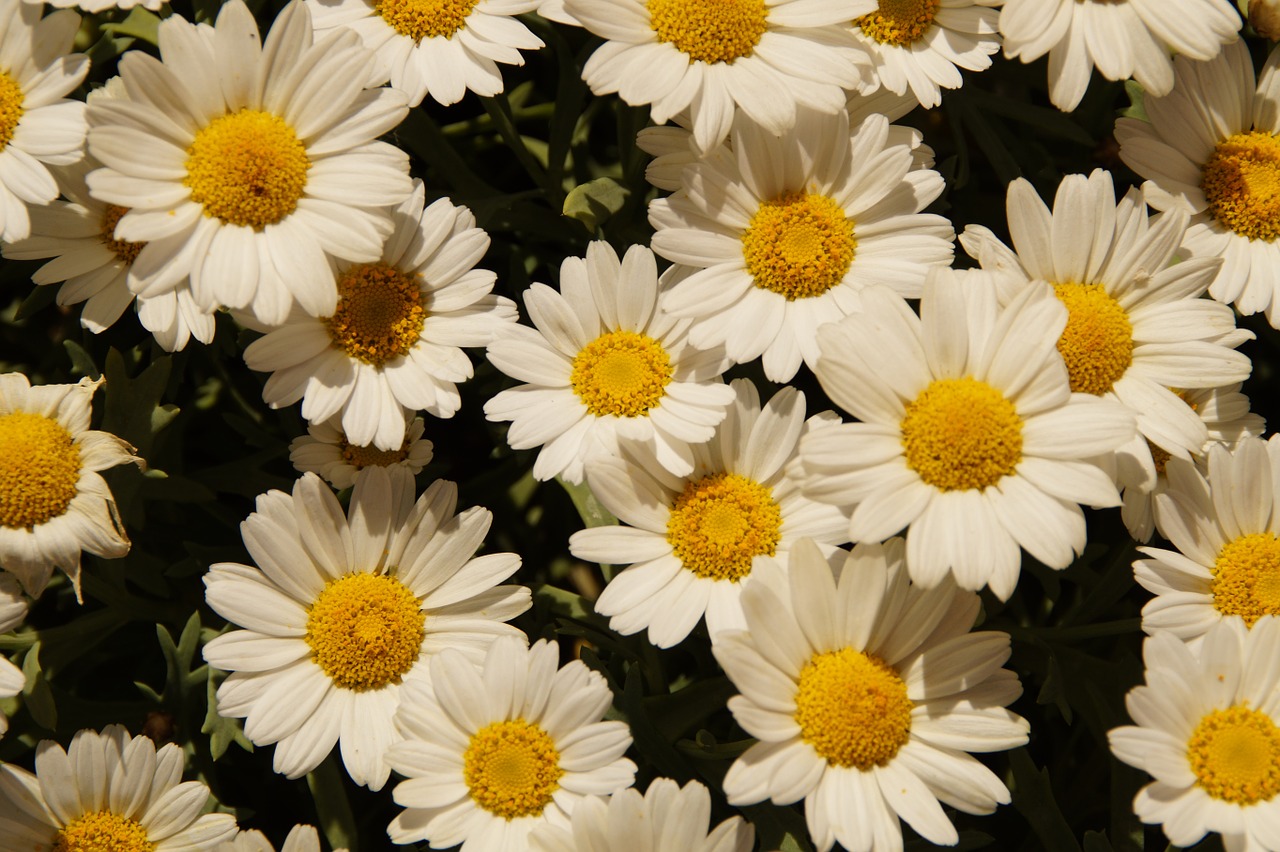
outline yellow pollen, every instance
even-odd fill
[[[206,215],[218,218],[229,224],[260,229],[280,221],[294,211],[307,183],[307,174],[311,164],[305,147],[287,122],[274,114],[250,109],[244,109],[215,119],[197,133],[187,152],[185,185],[191,188],[192,199],[203,206]]]
[[[689,56],[690,62],[731,63],[739,58],[751,56],[768,27],[765,0],[648,0],[647,5],[652,28],[662,42],[669,43]]]
[[[12,139],[18,125],[24,113],[24,94],[16,80],[8,73],[0,71],[0,151],[4,150]]]
[[[620,330],[603,334],[585,346],[574,358],[570,379],[573,390],[594,416],[611,415],[629,417],[645,415],[662,400],[673,373],[669,355],[659,342],[643,334]]]
[[[348,464],[359,470],[369,467],[388,467],[402,462],[408,455],[408,444],[407,439],[398,450],[380,450],[372,446],[362,446],[349,444],[344,438],[338,443],[342,459]]]
[[[780,540],[781,514],[769,488],[747,477],[731,473],[717,473],[689,482],[672,506],[667,526],[667,538],[685,568],[704,578],[738,582],[750,573],[753,557],[759,555],[773,556]]]
[[[1253,131],[1231,135],[1218,143],[1202,170],[1202,186],[1211,214],[1224,226],[1237,234],[1253,240],[1274,241],[1280,234],[1280,139],[1266,132]]]
[[[1165,474],[1167,464],[1171,457],[1170,453],[1147,439],[1147,445],[1152,456],[1155,468],[1158,474],[1162,475]]]
[[[885,766],[909,740],[913,702],[908,698],[906,685],[896,671],[877,657],[847,647],[836,651],[815,654],[800,671],[795,702],[795,719],[801,730],[801,738],[832,765],[868,770],[874,766]]]
[[[838,204],[828,196],[791,192],[762,203],[741,237],[745,263],[757,287],[783,295],[789,300],[819,296],[841,281],[851,265],[856,249],[853,223]]]
[[[408,275],[384,264],[357,265],[346,272],[337,283],[339,298],[334,315],[325,320],[331,339],[352,358],[380,367],[393,358],[407,354],[420,338],[427,314],[424,306],[420,280],[417,275]]]
[[[473,800],[487,811],[506,819],[540,815],[551,801],[563,772],[559,764],[560,756],[551,737],[536,724],[518,719],[491,723],[473,734],[464,755],[464,778]]]
[[[999,482],[1004,476],[1013,474],[1022,457],[1022,421],[1014,406],[998,389],[970,377],[934,380],[907,407],[901,424],[902,438],[907,464],[926,483],[945,491],[954,490],[984,489]]]
[[[1280,790],[1280,731],[1270,716],[1242,704],[1208,713],[1199,722],[1188,741],[1187,756],[1198,785],[1211,797],[1244,806],[1271,800]]]
[[[1226,615],[1240,615],[1250,627],[1263,615],[1280,615],[1280,542],[1272,532],[1246,534],[1226,543],[1220,551],[1212,569],[1211,591],[1215,609]]]
[[[131,265],[145,246],[147,242],[132,242],[116,239],[114,235],[115,229],[120,219],[128,212],[129,208],[116,205],[107,205],[104,214],[100,234],[100,239],[104,246],[115,255],[117,259],[127,265]]]
[[[87,813],[73,820],[56,833],[52,852],[152,852],[157,845],[150,841],[144,828],[136,820],[106,811],[96,811]]]
[[[69,432],[54,419],[28,412],[16,412],[0,416],[0,525],[11,528],[29,530],[65,513],[76,494],[81,465],[80,451]]]
[[[880,43],[902,47],[912,44],[922,38],[932,26],[940,6],[940,0],[880,0],[877,11],[858,18],[854,23],[869,37]]]
[[[393,576],[359,572],[329,581],[309,609],[305,639],[317,664],[338,687],[358,691],[377,689],[399,681],[418,658],[423,642],[425,616],[414,593]]]
[[[464,27],[468,17],[479,0],[378,0],[374,4],[374,9],[390,27],[400,34],[419,42],[425,38],[442,37],[448,39]]]
[[[1131,323],[1126,312],[1101,284],[1066,284],[1054,284],[1054,293],[1069,311],[1068,323],[1056,345],[1068,368],[1070,391],[1101,395],[1111,390],[1115,382],[1122,377],[1132,362],[1133,340]]]

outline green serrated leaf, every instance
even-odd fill
[[[1124,82],[1125,91],[1130,101],[1130,105],[1119,112],[1119,116],[1145,121],[1149,121],[1145,108],[1145,91],[1140,83],[1134,80],[1130,79]]]
[[[632,191],[612,177],[602,177],[577,186],[566,195],[562,210],[562,215],[581,222],[588,231],[592,233],[622,208]]]
[[[319,818],[319,828],[333,849],[345,847],[352,852],[357,852],[357,835],[354,816],[343,785],[343,772],[337,768],[335,755],[332,751],[318,767],[307,775],[307,783],[312,795]]]
[[[57,713],[53,695],[39,661],[40,643],[36,642],[28,651],[23,659],[22,670],[26,680],[22,693],[29,713],[33,720],[43,728],[50,731],[57,730]]]
[[[1008,752],[1014,783],[1011,787],[1012,804],[1026,819],[1041,842],[1040,848],[1047,852],[1082,852],[1081,848],[1062,813],[1054,795],[1047,770],[1036,768],[1025,747]]]
[[[240,723],[233,719],[221,717],[217,712],[216,688],[217,684],[214,669],[207,669],[206,705],[207,709],[206,715],[201,727],[201,733],[210,736],[210,753],[213,760],[218,761],[233,741],[246,751],[252,753],[254,749],[253,745],[244,734]]]
[[[154,46],[158,46],[158,27],[161,20],[157,15],[141,6],[135,6],[130,12],[125,19],[117,23],[105,23],[100,26],[101,30],[118,37],[129,37],[142,40]]]
[[[67,352],[72,365],[73,371],[95,380],[100,377],[101,372],[90,354],[82,347],[74,341],[68,339],[63,341],[63,345]]]

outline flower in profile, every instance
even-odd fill
[[[113,434],[89,429],[92,396],[104,380],[81,379],[77,384],[31,386],[25,374],[0,374],[0,565],[17,576],[26,592],[35,598],[44,590],[56,566],[67,574],[80,598],[81,551],[108,558],[124,556],[131,547],[113,497],[100,471],[130,462],[141,465],[131,446]]]
[[[175,14],[159,24],[160,61],[142,51],[127,51],[118,64],[128,98],[94,98],[89,105],[91,153],[105,165],[87,176],[93,197],[128,210],[116,225],[115,239],[145,244],[134,259],[130,286],[142,297],[170,291],[187,279],[200,308],[247,308],[260,324],[282,323],[294,302],[312,316],[331,315],[339,296],[330,267],[331,258],[352,263],[376,263],[391,225],[389,209],[411,194],[407,154],[376,138],[396,126],[408,111],[404,94],[391,89],[365,90],[376,60],[352,32],[334,32],[314,43],[310,15],[299,0],[281,10],[263,45],[255,19],[241,0],[222,5],[215,28],[192,24]]]
[[[632,245],[621,262],[607,242],[591,242],[585,258],[567,257],[561,267],[560,292],[540,283],[525,291],[524,301],[537,330],[515,324],[489,346],[488,357],[499,370],[526,384],[498,393],[484,405],[490,421],[513,421],[506,438],[514,450],[542,446],[532,472],[541,481],[560,475],[570,482],[581,483],[585,463],[617,452],[620,437],[648,445],[662,468],[679,477],[693,471],[693,445],[708,441],[736,397],[732,389],[718,380],[726,365],[721,351],[696,349],[687,342],[687,324],[659,308],[656,263],[650,249]]]
[[[234,838],[219,845],[214,852],[277,852],[263,833],[256,830],[240,830]],[[322,852],[318,833],[314,826],[299,824],[291,829],[279,852]],[[345,852],[345,849],[335,849],[334,852]]]
[[[818,547],[802,540],[793,550],[788,575],[764,558],[742,594],[747,630],[726,633],[712,651],[741,695],[728,700],[737,723],[758,740],[730,768],[722,784],[730,804],[743,805],[767,800],[785,806],[803,799],[810,837],[821,852],[838,843],[851,852],[885,852],[902,846],[900,819],[932,844],[955,845],[959,836],[941,807],[942,802],[966,813],[987,814],[1011,798],[998,777],[968,753],[1010,749],[1026,743],[1029,724],[1004,708],[1022,693],[1015,673],[1001,668],[1011,652],[1007,633],[970,631],[980,610],[979,597],[945,580],[928,590],[908,582],[902,540],[892,539],[882,545],[858,545],[834,575]]]
[[[290,444],[290,460],[296,469],[304,473],[310,471],[318,474],[338,490],[352,487],[362,471],[371,467],[402,467],[412,476],[416,476],[432,460],[433,442],[423,439],[424,425],[422,418],[416,417],[405,426],[404,440],[398,449],[381,450],[373,446],[353,444],[349,442],[339,426],[330,421],[309,426],[307,435],[297,437]]]
[[[461,654],[447,649],[432,660],[430,681],[411,684],[395,720],[403,741],[391,746],[387,762],[406,779],[394,788],[393,797],[405,810],[394,818],[387,832],[396,844],[424,842],[439,850],[461,844],[462,852],[522,851],[531,849],[529,835],[542,824],[568,825],[569,817],[586,798],[611,794],[633,785],[636,765],[622,756],[633,741],[627,724],[620,721],[600,721],[612,702],[612,694],[604,678],[576,659],[559,668],[559,645],[541,639],[528,649],[521,638],[505,637],[491,644],[480,667]]]
[[[244,543],[258,567],[228,563],[214,564],[205,577],[207,603],[218,613],[242,629],[223,634],[204,645],[204,658],[213,666],[233,673],[217,689],[217,711],[225,717],[245,718],[245,734],[258,745],[276,744],[273,767],[293,779],[315,768],[338,742],[347,772],[356,783],[380,790],[390,773],[383,754],[399,738],[392,724],[403,686],[427,677],[428,661],[445,648],[453,648],[468,665],[478,663],[488,645],[501,635],[523,635],[505,622],[531,606],[528,588],[497,584],[517,571],[521,560],[513,553],[498,553],[472,558],[488,531],[492,515],[478,506],[455,517],[456,487],[438,480],[414,503],[412,478],[403,470],[373,467],[356,480],[348,515],[316,474],[306,474],[294,484],[292,496],[274,490],[258,497],[257,509],[241,526]]]
[[[0,571],[0,634],[16,628],[24,621],[28,610],[28,604],[21,591],[21,587],[14,575]],[[21,693],[26,684],[26,677],[20,669],[4,657],[0,657],[0,698],[10,698]],[[8,718],[0,711],[0,738],[4,735],[8,728]]]
[[[1198,649],[1186,645],[1170,632],[1160,631],[1145,641],[1143,652],[1147,684],[1131,689],[1125,703],[1135,724],[1107,732],[1112,752],[1118,759],[1151,775],[1154,781],[1140,789],[1133,803],[1134,812],[1146,824],[1160,824],[1173,845],[1190,848],[1209,832],[1219,832],[1227,852],[1280,849],[1280,692],[1274,688],[1280,676],[1280,620],[1266,615],[1248,631],[1240,618],[1226,618],[1209,629]]]
[[[131,737],[121,725],[109,725],[100,732],[84,729],[75,734],[67,751],[53,741],[42,741],[36,751],[35,774],[11,764],[0,764],[0,848],[31,850],[35,852],[101,852],[105,850],[153,850],[157,852],[210,852],[236,833],[235,817],[226,813],[203,813],[209,798],[209,788],[197,781],[179,782],[185,761],[181,746],[170,743],[158,749],[148,736]]]

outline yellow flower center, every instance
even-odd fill
[[[1014,406],[998,389],[970,377],[934,380],[907,407],[901,424],[902,438],[907,464],[928,484],[945,491],[954,490],[984,489],[999,482],[1004,476],[1013,474],[1022,457],[1022,421]]]
[[[620,330],[603,334],[584,347],[573,360],[570,379],[572,388],[594,416],[612,415],[630,417],[645,415],[662,400],[673,373],[669,355],[659,342],[643,334]]]
[[[877,11],[858,18],[854,22],[864,34],[878,42],[901,47],[909,45],[921,39],[932,26],[940,6],[940,0],[880,0]]]
[[[450,38],[465,25],[467,19],[479,0],[377,0],[374,5],[375,12],[381,16],[388,25],[398,33],[419,42],[425,38],[441,37]]]
[[[8,73],[0,71],[0,151],[4,150],[12,139],[18,125],[24,113],[24,94],[16,80]]]
[[[73,820],[56,833],[52,852],[152,852],[157,845],[150,841],[144,828],[135,820],[107,811],[96,811],[87,813]]]
[[[853,223],[838,204],[828,196],[791,192],[762,203],[742,235],[744,261],[757,287],[781,294],[789,300],[819,296],[841,281],[848,270],[855,254],[856,242]]]
[[[339,296],[335,313],[325,321],[333,343],[353,358],[380,367],[390,359],[407,354],[420,338],[427,314],[424,306],[420,280],[417,275],[407,275],[383,263],[353,266],[336,282]]]
[[[913,703],[908,697],[905,683],[893,668],[874,656],[847,647],[836,651],[815,654],[800,671],[795,699],[795,719],[801,730],[801,738],[830,764],[863,770],[886,765],[909,740]]]
[[[309,609],[305,639],[317,664],[338,687],[358,691],[377,689],[399,681],[418,658],[423,642],[425,616],[414,593],[393,576],[359,572],[329,581]]]
[[[1122,377],[1132,362],[1133,340],[1131,323],[1125,310],[1107,293],[1101,284],[1067,284],[1053,284],[1055,295],[1069,310],[1068,322],[1056,345],[1068,368],[1070,391],[1101,395],[1111,390],[1115,381]]]
[[[648,0],[647,4],[652,28],[662,42],[669,43],[689,56],[690,60],[711,63],[728,62],[751,55],[768,27],[765,0]]]
[[[1214,798],[1245,806],[1271,800],[1280,790],[1280,730],[1269,715],[1240,704],[1227,709],[1211,711],[1202,718],[1188,741],[1187,756],[1198,785]]]
[[[55,420],[38,414],[23,412],[0,415],[0,523],[6,527],[31,529],[65,513],[76,494],[81,465],[80,452],[70,433]]]
[[[1211,214],[1227,228],[1244,237],[1271,242],[1280,236],[1280,139],[1266,132],[1252,131],[1231,135],[1219,143],[1202,169],[1202,186]]]
[[[464,754],[464,778],[473,800],[487,811],[509,820],[520,817],[539,815],[551,801],[563,772],[559,764],[560,756],[551,737],[537,725],[518,719],[491,723],[474,734]]]
[[[1166,474],[1166,467],[1172,455],[1148,439],[1146,442],[1152,456],[1155,468],[1158,474],[1162,475]],[[1193,411],[1198,411],[1198,404],[1188,401],[1188,391],[1171,388],[1169,389]]]
[[[1280,615],[1280,542],[1272,532],[1246,534],[1226,543],[1221,550],[1212,569],[1211,591],[1215,608],[1225,615],[1240,615],[1249,627],[1263,615]]]
[[[740,581],[750,573],[753,556],[774,555],[780,539],[781,514],[769,488],[747,477],[731,473],[716,473],[688,483],[672,505],[667,527],[667,538],[684,567],[700,577],[718,580]]]
[[[187,152],[185,185],[191,188],[192,199],[203,206],[206,215],[216,217],[229,224],[259,229],[280,221],[294,211],[306,185],[310,161],[305,147],[287,122],[276,115],[252,109],[243,109],[217,118],[197,133]]]
[[[338,443],[342,459],[348,464],[359,470],[369,467],[388,467],[403,462],[408,455],[408,443],[407,439],[398,450],[380,450],[372,446],[365,446],[351,445],[344,438]]]
[[[114,235],[115,229],[122,216],[129,212],[129,208],[116,205],[107,205],[104,214],[100,234],[100,239],[103,245],[114,254],[117,259],[127,265],[131,265],[136,259],[141,250],[146,246],[146,242],[132,242],[116,239]]]

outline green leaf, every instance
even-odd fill
[[[1090,831],[1085,833],[1083,844],[1083,852],[1113,852],[1113,848],[1106,836],[1104,832]]]
[[[578,186],[569,192],[565,199],[562,211],[563,215],[581,222],[588,232],[594,233],[601,225],[622,208],[631,193],[629,189],[611,177],[601,177]]]
[[[23,692],[26,706],[33,720],[42,727],[50,731],[55,731],[57,726],[57,714],[54,699],[48,682],[39,662],[40,643],[36,642],[29,650],[23,659],[22,670],[26,680]]]
[[[1145,92],[1141,84],[1134,80],[1130,79],[1124,82],[1125,91],[1129,98],[1131,104],[1119,112],[1119,116],[1145,121],[1149,121],[1145,108]]]
[[[226,751],[233,741],[246,751],[252,753],[254,749],[253,745],[244,734],[240,724],[236,720],[220,716],[217,712],[216,687],[219,679],[212,669],[207,669],[207,680],[206,693],[207,711],[200,732],[210,736],[210,753],[213,760],[217,761]]]
[[[129,377],[123,356],[113,347],[107,355],[105,366],[106,396],[102,429],[129,441],[144,459],[149,455],[158,422],[161,428],[171,421],[176,409],[171,406],[164,406],[165,413],[157,418],[156,413],[167,384],[172,362],[171,357],[162,357],[155,360],[135,378]]]
[[[63,345],[69,356],[74,371],[95,380],[101,376],[101,372],[90,354],[82,347],[74,341],[68,339],[63,341]]]
[[[1047,770],[1036,768],[1025,747],[1008,752],[1014,783],[1011,787],[1012,804],[1026,819],[1041,842],[1041,848],[1046,852],[1081,852],[1081,848],[1059,808],[1054,795]]]
[[[316,769],[307,775],[307,783],[316,806],[320,829],[333,849],[345,847],[352,852],[357,852],[357,835],[353,813],[343,785],[343,773],[337,768],[335,754],[332,750]]]
[[[100,26],[101,31],[117,36],[131,37],[142,40],[154,46],[158,45],[158,27],[161,20],[157,15],[141,6],[135,6],[124,20],[117,23],[105,23]]]
[[[595,497],[585,482],[574,485],[557,476],[557,480],[568,494],[584,523],[588,528],[618,524],[618,519],[609,512]]]

